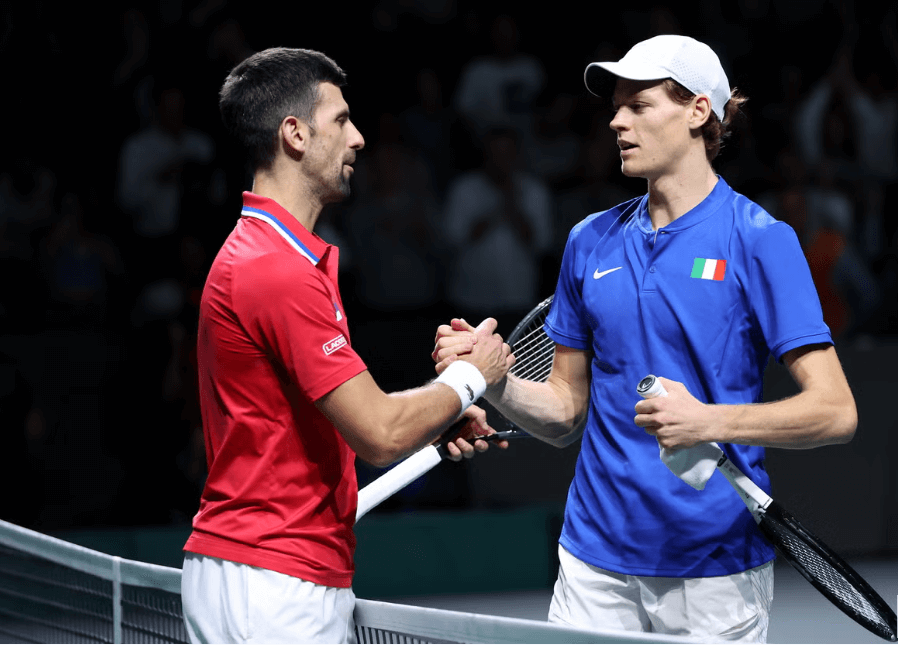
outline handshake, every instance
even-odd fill
[[[437,330],[434,349],[431,356],[436,364],[436,373],[442,376],[438,380],[456,388],[444,372],[456,362],[463,361],[475,367],[485,381],[486,391],[502,383],[516,360],[510,347],[495,330],[498,324],[494,318],[487,318],[475,328],[462,319],[453,319],[449,325],[441,325]],[[490,434],[496,432],[487,424],[485,411],[475,405],[464,408],[464,415],[468,420],[457,435],[457,439],[447,444],[450,460],[473,457],[475,442],[478,452],[488,449],[486,442],[470,441],[479,435]],[[472,403],[482,392],[475,393],[469,386],[465,385]],[[506,448],[508,442],[500,442],[499,447]]]
[[[487,318],[475,328],[462,319],[453,319],[449,325],[442,325],[438,328],[435,339],[435,346],[432,357],[436,364],[436,370],[439,375],[453,363],[459,360],[467,361],[477,368],[486,382],[488,389],[502,381],[516,361],[510,347],[495,330],[498,322],[492,318]]]

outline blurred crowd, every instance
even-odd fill
[[[36,527],[187,522],[194,511],[206,468],[196,391],[195,333],[199,299],[207,268],[238,216],[242,191],[251,188],[239,154],[225,135],[217,114],[216,93],[230,68],[258,49],[278,45],[316,48],[332,56],[350,75],[346,96],[367,144],[359,156],[351,199],[326,211],[317,233],[341,247],[341,286],[355,346],[382,387],[391,390],[416,386],[433,376],[429,355],[436,326],[456,315],[475,322],[493,315],[506,335],[527,309],[552,292],[567,233],[581,218],[644,192],[644,182],[622,178],[610,115],[583,87],[582,71],[591,60],[617,60],[633,43],[661,32],[690,34],[712,45],[749,103],[715,166],[731,185],[795,228],[807,255],[828,322],[838,343],[869,343],[898,334],[898,27],[894,3],[748,1],[695,3],[689,14],[639,2],[613,16],[570,11],[544,12],[453,0],[373,1],[351,19],[335,10],[300,8],[289,16],[251,14],[224,1],[154,2],[118,11],[100,43],[79,33],[87,18],[43,5],[4,6],[0,52],[19,100],[0,166],[0,258],[5,282],[0,298],[0,412],[13,446],[4,459],[4,489],[20,491],[0,507],[0,517]],[[431,506],[463,505],[464,470],[447,466],[440,484],[408,494]]]

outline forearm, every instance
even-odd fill
[[[821,446],[849,442],[853,436],[857,423],[856,410],[852,399],[848,400],[839,396],[827,396],[811,391],[806,391],[789,398],[774,402],[750,405],[710,405],[709,440],[729,443],[793,449],[807,449]]]
[[[487,386],[502,381],[514,362],[510,349],[494,331],[497,322],[493,319],[485,319],[466,343],[467,357],[456,364],[443,370],[437,380],[421,387],[390,394],[383,392],[367,371],[360,373],[316,401],[316,405],[330,420],[361,459],[378,466],[386,466],[412,453],[438,438],[462,414],[462,400],[466,408],[482,395]]]
[[[320,399],[316,404],[342,434],[351,447],[361,459],[376,466],[385,467],[401,459],[434,440],[456,419],[461,410],[460,398],[451,387],[438,383],[431,383],[418,388],[389,394],[385,393],[376,385],[368,372],[363,372]]]
[[[660,377],[668,395],[639,401],[635,407],[636,415],[634,422],[656,438],[662,447],[668,449],[681,449],[705,442],[714,442],[798,449],[848,442],[853,437],[857,423],[857,414],[854,398],[832,345],[811,345],[789,351],[782,359],[801,390],[794,396],[771,403],[755,404],[707,404],[696,399],[682,383]]]
[[[585,425],[588,407],[588,400],[567,388],[564,383],[551,379],[546,382],[526,381],[510,374],[501,385],[487,391],[485,398],[508,419],[538,439],[560,448],[571,444],[579,438]]]
[[[461,412],[461,404],[458,396],[452,388],[443,384],[434,382],[418,388],[387,394],[383,405],[375,416],[372,430],[378,444],[377,448],[389,464],[406,457],[421,447],[434,441],[457,419]]]

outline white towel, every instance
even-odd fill
[[[660,456],[665,465],[677,476],[696,490],[703,490],[707,481],[715,471],[717,464],[723,453],[717,444],[712,442],[701,444],[688,448],[676,450],[668,450],[660,447]]]

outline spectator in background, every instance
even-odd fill
[[[432,341],[433,331],[442,319],[442,312],[438,311],[442,294],[442,250],[440,246],[439,210],[429,166],[422,155],[402,142],[399,122],[391,114],[381,116],[378,142],[372,151],[360,158],[356,165],[357,196],[346,214],[348,240],[353,260],[353,279],[360,316],[366,323],[353,332],[360,354],[369,364],[379,383],[391,391],[409,388],[433,375],[429,358],[413,352],[399,360],[391,360],[404,349],[378,341],[401,331],[407,347],[426,345]]]
[[[105,329],[109,323],[109,309],[114,300],[112,291],[123,284],[124,274],[123,262],[116,247],[110,240],[87,229],[84,222],[84,208],[80,197],[75,193],[68,192],[63,196],[60,206],[59,219],[55,222],[41,248],[41,265],[49,291],[50,301],[48,311],[51,325],[74,329]]]
[[[125,140],[120,157],[117,199],[122,209],[131,216],[136,237],[136,254],[133,265],[141,286],[162,278],[171,278],[176,272],[178,253],[178,228],[181,218],[181,208],[192,164],[208,164],[213,160],[214,148],[211,138],[204,133],[187,126],[185,122],[185,97],[181,88],[157,84],[155,117],[151,125],[131,135]]]
[[[148,128],[153,121],[154,103],[152,94],[153,86],[153,77],[150,65],[150,56],[154,43],[149,23],[143,11],[135,8],[128,8],[120,16],[122,43],[124,47],[121,57],[113,73],[113,83],[119,103],[116,107],[118,112],[117,121],[129,131],[138,128]]]
[[[459,175],[449,186],[443,218],[443,228],[452,260],[447,282],[447,299],[462,317],[477,321],[481,312],[488,311],[498,320],[500,333],[509,334],[514,323],[541,298],[541,260],[552,244],[552,197],[544,182],[518,166],[519,137],[515,129],[507,127],[490,130],[482,141],[483,167]]]
[[[176,84],[163,82],[157,74],[154,84],[154,117],[150,126],[139,130],[125,140],[120,159],[117,192],[117,203],[131,219],[133,230],[127,257],[130,286],[133,292],[132,331],[128,339],[128,351],[133,361],[142,367],[135,377],[137,386],[127,393],[131,408],[143,410],[146,426],[163,430],[142,443],[140,449],[145,458],[127,472],[130,495],[144,505],[148,521],[172,521],[172,505],[183,507],[183,502],[193,491],[180,496],[180,481],[175,459],[187,435],[182,428],[182,401],[174,400],[176,396],[194,395],[190,388],[173,388],[171,378],[173,364],[180,367],[184,348],[195,325],[196,310],[189,327],[183,322],[191,313],[184,262],[185,238],[191,228],[182,215],[192,210],[191,205],[202,201],[205,209],[219,201],[212,188],[214,146],[211,137],[187,124],[185,91]],[[164,463],[166,485],[149,496],[142,484],[152,472],[158,471],[160,463]],[[184,518],[183,509],[175,508],[177,518]]]
[[[554,223],[554,241],[552,247],[556,267],[560,264],[568,235],[574,225],[581,221],[586,213],[593,213],[604,209],[606,204],[619,203],[636,196],[642,187],[615,176],[620,163],[619,151],[616,147],[616,135],[602,119],[596,119],[590,135],[585,137],[577,169],[574,173],[575,181],[568,189],[559,192],[557,199],[557,216]],[[628,186],[632,186],[634,190],[628,190]]]
[[[519,32],[517,23],[510,15],[502,14],[494,19],[490,32],[492,48],[491,54],[474,58],[462,69],[454,100],[454,106],[470,131],[475,141],[481,140],[495,125],[510,126],[517,132],[524,157],[528,156],[533,137],[534,119],[534,103],[545,86],[545,72],[538,58],[519,51]]]
[[[759,108],[759,113],[763,119],[767,128],[776,134],[772,138],[777,142],[777,149],[790,148],[795,148],[797,144],[795,123],[793,121],[801,106],[803,83],[803,74],[800,65],[788,64],[778,69],[779,83],[776,91],[778,95],[777,99],[769,101]]]
[[[824,319],[836,340],[852,338],[874,314],[881,301],[881,289],[867,262],[857,248],[855,230],[854,201],[835,184],[831,168],[825,163],[820,164],[814,177],[810,179],[802,161],[788,149],[780,154],[778,162],[778,175],[783,178],[783,186],[759,199],[759,204],[775,217],[791,225],[795,231],[804,250],[821,303]]]
[[[399,117],[402,130],[402,140],[419,151],[428,165],[434,181],[437,197],[442,199],[454,167],[454,155],[451,143],[452,129],[457,117],[452,108],[444,104],[442,83],[434,70],[427,68],[418,72],[416,79],[417,103],[402,112]]]
[[[181,240],[180,250],[181,270],[179,284],[184,305],[177,317],[167,322],[166,327],[170,344],[167,363],[163,372],[160,404],[168,421],[164,430],[157,433],[154,446],[161,458],[153,461],[154,467],[168,468],[167,482],[172,515],[187,523],[198,508],[197,501],[202,490],[206,475],[205,452],[199,403],[197,349],[197,325],[201,295],[208,269],[208,260],[205,248],[198,239],[186,234]]]
[[[0,173],[0,268],[8,278],[0,292],[0,325],[4,331],[33,333],[42,328],[45,321],[46,287],[40,276],[38,250],[41,238],[47,231],[56,217],[57,179],[53,171],[28,159],[16,161],[21,171],[15,175],[8,173]]]
[[[839,49],[829,72],[815,84],[796,115],[797,130],[803,159],[814,172],[825,165],[825,173],[835,173],[835,180],[851,183],[859,211],[858,238],[861,250],[868,262],[876,259],[885,251],[886,235],[884,205],[888,188],[898,180],[898,93],[894,85],[887,91],[883,84],[882,56],[869,63],[857,66],[856,47],[846,43]],[[865,75],[862,83],[852,70],[854,66],[863,67]],[[895,80],[896,57],[890,63],[888,76]],[[884,28],[887,41],[895,39],[895,34]],[[888,50],[898,50],[893,42]]]
[[[427,123],[427,112],[417,112],[420,119],[414,125],[423,135],[430,126],[433,139],[404,139],[400,133],[402,123],[390,114],[382,114],[376,145],[356,162],[357,195],[346,213],[346,230],[351,251],[354,292],[353,320],[360,321],[352,326],[353,346],[368,366],[377,383],[387,391],[401,391],[432,378],[432,362],[415,349],[432,343],[434,330],[446,316],[442,303],[446,249],[441,245],[440,210],[433,174],[434,165],[428,163],[427,147],[436,146],[444,133],[436,130],[450,124]],[[466,469],[463,464],[448,464],[413,483],[389,499],[383,508],[401,508],[410,505],[442,508],[463,506],[470,501]],[[357,459],[356,467],[360,488],[383,472]],[[426,70],[421,79],[425,85],[436,81]],[[398,335],[404,339],[400,345],[383,340]],[[426,144],[422,150],[405,144],[406,140]],[[442,150],[443,157],[448,158],[447,150]],[[432,86],[425,94],[438,89]],[[341,249],[341,266],[345,260]]]
[[[530,149],[526,164],[530,168],[547,183],[550,188],[555,189],[563,182],[569,181],[572,174],[577,171],[577,166],[581,159],[582,140],[573,129],[571,125],[576,105],[574,95],[561,93],[553,97],[546,109],[538,111],[533,144]]]
[[[359,164],[359,196],[349,213],[349,229],[357,271],[357,292],[363,304],[380,313],[395,312],[404,315],[434,306],[440,299],[438,204],[435,200],[429,168],[422,158],[398,139],[396,123],[390,115],[385,115],[382,121],[381,138],[373,152]],[[383,136],[388,129],[394,134]]]

